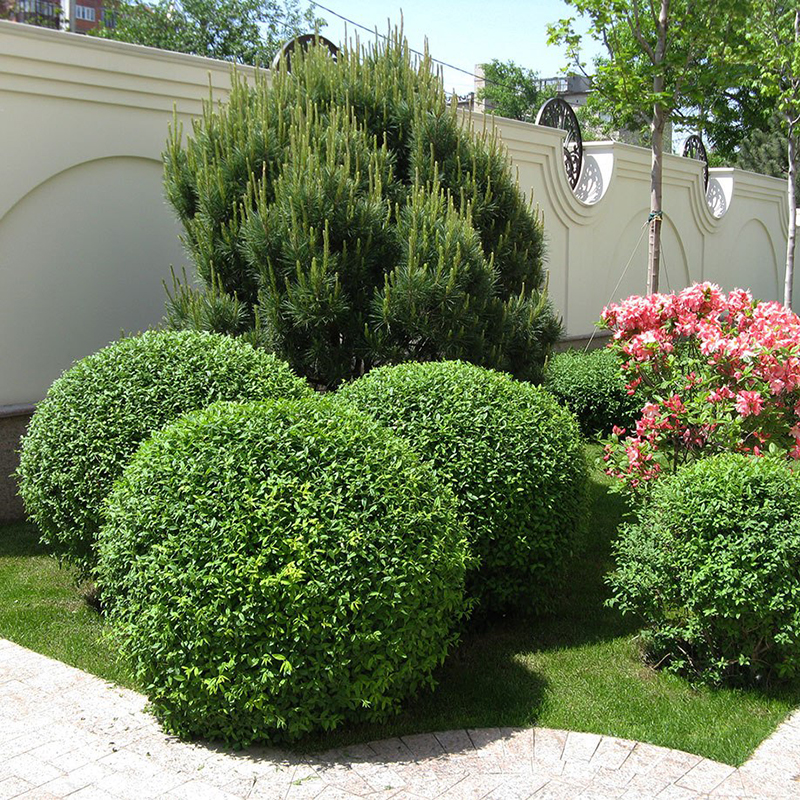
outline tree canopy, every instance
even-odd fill
[[[662,214],[662,187],[663,137],[668,122],[693,126],[710,96],[731,85],[737,74],[728,68],[728,55],[743,30],[748,4],[746,0],[630,0],[565,0],[588,21],[590,36],[604,44],[608,56],[596,60],[592,104],[609,117],[617,128],[636,129],[641,124],[642,114],[649,108],[652,153],[650,234],[647,292],[657,291],[660,256],[660,230]],[[550,41],[565,45],[569,57],[581,67],[582,36],[575,31],[574,18],[566,18],[550,27]]]
[[[487,102],[487,111],[507,118],[533,122],[542,104],[556,93],[553,89],[542,86],[538,73],[516,64],[513,60],[502,62],[496,58],[481,65],[486,84],[478,92],[478,99]]]
[[[283,41],[302,33],[316,30],[325,22],[314,17],[312,5],[302,9],[298,0],[165,0],[114,0],[106,5],[106,19],[92,34],[102,37],[174,51],[253,65],[268,66]]]

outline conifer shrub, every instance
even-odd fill
[[[571,350],[556,354],[549,359],[545,369],[544,387],[575,414],[585,436],[609,435],[614,427],[629,428],[643,403],[627,392],[626,384],[621,372],[619,356],[614,351],[607,349],[598,349],[587,352]]]
[[[655,483],[650,500],[636,522],[622,526],[615,548],[616,571],[609,576],[613,603],[625,613],[641,616],[646,626],[644,640],[649,660],[701,683],[764,683],[772,677],[793,677],[800,671],[800,477],[784,462],[770,456],[760,459],[739,454],[723,454],[693,463]]]
[[[386,428],[330,396],[250,405],[222,402],[181,418],[141,445],[108,500],[106,525],[100,533],[98,582],[122,646],[164,725],[176,734],[221,739],[234,744],[290,740],[316,729],[330,730],[346,720],[382,720],[421,687],[433,686],[432,673],[452,647],[465,608],[464,583],[467,543],[452,493],[410,447]]]
[[[17,478],[27,514],[37,523],[44,543],[53,553],[77,566],[85,576],[95,563],[95,537],[101,521],[101,505],[131,454],[148,434],[187,411],[203,407],[221,399],[242,400],[301,397],[312,393],[310,387],[274,356],[228,337],[202,332],[151,331],[135,337],[122,339],[77,362],[53,383],[45,398],[37,407],[23,440]]]
[[[414,63],[405,42],[396,37],[368,49],[342,50],[336,62],[317,48],[293,55],[290,74],[284,66],[249,82],[236,79],[226,105],[208,106],[186,141],[179,127],[174,128],[165,155],[166,195],[180,219],[201,286],[199,290],[179,282],[167,300],[167,320],[175,328],[206,328],[257,340],[315,383],[332,387],[377,365],[412,360],[458,358],[508,371],[520,378],[539,379],[544,358],[561,330],[544,290],[542,225],[515,183],[505,151],[495,136],[472,134],[448,101],[428,59]]]
[[[584,516],[588,477],[582,442],[575,418],[546,391],[503,374],[462,362],[412,363],[375,369],[365,376],[340,388],[337,394],[406,438],[424,459],[428,459],[457,496],[461,514],[467,522],[472,548],[479,561],[468,577],[468,588],[483,612],[501,611],[515,606],[539,610],[562,576]]]

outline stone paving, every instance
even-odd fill
[[[645,744],[592,734],[536,728],[461,730],[379,741],[306,757],[262,747],[237,752],[201,743],[184,743],[164,734],[145,708],[145,697],[0,639],[0,800],[19,797],[85,800],[107,798],[181,798],[188,800],[235,798],[294,800],[298,798],[455,798],[460,799],[595,798],[800,797],[800,711],[785,721],[739,770],[698,756]]]

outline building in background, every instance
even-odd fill
[[[585,105],[592,90],[591,77],[573,74],[571,75],[537,79],[538,89],[543,92],[549,89],[556,97],[561,97],[574,108]],[[470,109],[483,113],[491,113],[495,107],[490,99],[478,99],[480,92],[485,86],[484,70],[482,64],[475,64],[474,91],[466,96],[472,99]]]
[[[63,0],[63,5],[61,0],[0,0],[0,19],[7,19],[11,21],[43,27],[66,30],[78,33],[87,33],[98,26],[102,20],[108,27],[113,27],[113,15],[104,10],[102,0]]]
[[[0,19],[7,19],[11,21],[55,29],[61,28],[63,23],[63,10],[58,0],[5,0],[0,0]]]

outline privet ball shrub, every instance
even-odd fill
[[[293,739],[312,729],[332,729],[346,719],[379,719],[396,710],[403,698],[432,683],[431,672],[446,657],[464,608],[464,582],[467,545],[453,496],[428,465],[391,431],[331,397],[257,404],[220,403],[186,416],[156,434],[141,446],[108,500],[107,523],[100,533],[99,585],[125,652],[166,727],[179,734],[219,738],[236,744]]]
[[[164,154],[166,194],[184,228],[186,244],[205,292],[177,285],[167,302],[167,320],[174,328],[201,328],[256,338],[314,383],[332,387],[377,365],[412,360],[461,359],[504,370],[524,379],[539,380],[545,356],[561,328],[545,290],[542,221],[520,190],[498,138],[472,133],[449,102],[429,58],[417,59],[398,35],[368,48],[342,48],[335,62],[320,47],[293,53],[290,73],[285,64],[254,80],[236,81],[225,105],[209,104],[187,138],[176,125]]]
[[[800,478],[784,462],[768,457],[760,459],[726,453],[699,461],[658,482],[639,520],[623,527],[615,547],[617,570],[608,577],[614,595],[611,601],[625,613],[638,614],[648,626],[645,639],[649,657],[663,666],[702,682],[750,682],[775,675],[788,678],[800,671]]]
[[[583,433],[588,437],[609,434],[615,425],[625,428],[629,428],[643,403],[627,393],[618,355],[609,349],[599,349],[587,352],[569,350],[550,357],[545,369],[544,385],[560,402],[568,407],[578,418]]]
[[[219,399],[244,400],[306,396],[313,391],[280,360],[241,341],[215,334],[199,332],[154,331],[116,342],[75,364],[53,383],[44,400],[38,405],[23,440],[17,476],[26,511],[39,527],[43,542],[57,555],[71,562],[87,575],[95,561],[94,542],[101,519],[101,504],[133,451],[152,432],[185,412],[203,407]]]
[[[473,548],[481,563],[468,578],[468,587],[484,611],[500,611],[512,606],[537,607],[546,602],[550,588],[556,585],[572,549],[585,507],[587,472],[581,439],[575,419],[544,390],[505,375],[461,362],[413,363],[377,369],[340,389],[338,395],[405,437],[452,487],[469,529]]]

